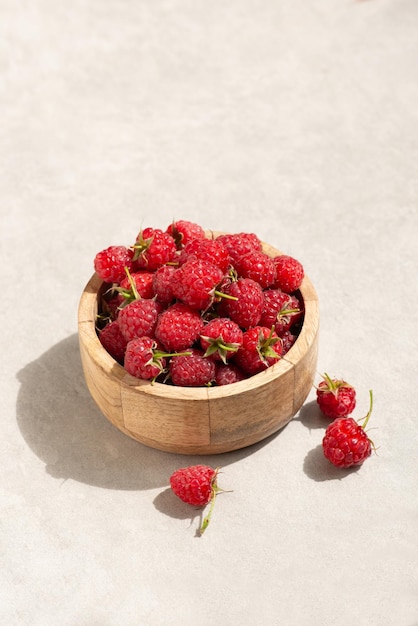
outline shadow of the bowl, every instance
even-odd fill
[[[17,422],[23,437],[30,448],[45,464],[47,473],[60,480],[69,479],[104,488],[122,490],[143,490],[167,486],[172,472],[180,466],[202,463],[217,466],[226,466],[236,462],[255,452],[275,438],[277,433],[256,444],[233,452],[209,456],[187,456],[151,449],[123,434],[104,417],[92,399],[85,382],[81,364],[77,334],[73,334],[59,342],[18,372],[17,377],[21,384],[17,402]]]

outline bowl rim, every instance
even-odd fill
[[[265,370],[241,381],[235,382],[228,385],[208,387],[181,387],[138,379],[128,373],[103,347],[96,332],[96,319],[98,308],[98,294],[106,283],[94,272],[87,283],[81,295],[78,308],[78,333],[88,342],[90,354],[97,366],[107,374],[114,377],[120,384],[133,388],[139,394],[147,394],[158,397],[207,401],[209,399],[219,399],[227,396],[238,395],[247,390],[265,386],[291,369],[303,358],[309,350],[311,343],[310,336],[315,337],[319,327],[319,316],[318,297],[312,283],[306,274],[298,291],[304,303],[304,318],[300,332],[295,342],[286,354],[276,363]],[[285,254],[269,244],[262,242],[262,248],[270,257]],[[215,231],[205,231],[215,236],[222,233]]]

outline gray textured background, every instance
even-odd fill
[[[287,626],[416,626],[418,622],[417,374],[418,98],[418,4],[416,0],[213,0],[83,0],[0,0],[0,211],[2,284],[1,381],[1,550],[0,621],[11,626],[192,626],[196,624]],[[131,244],[141,226],[165,227],[175,218],[189,219],[215,230],[256,232],[262,239],[300,259],[318,292],[321,308],[321,332],[317,382],[322,371],[347,378],[358,390],[357,418],[367,413],[369,388],[375,391],[375,408],[369,427],[379,451],[356,472],[339,472],[322,460],[320,445],[325,425],[317,413],[312,392],[300,413],[282,432],[259,445],[214,459],[186,458],[151,450],[123,436],[103,418],[87,392],[80,367],[76,331],[78,297],[91,274],[94,254],[111,244]],[[199,460],[224,465],[221,485],[234,491],[219,498],[210,527],[201,540],[194,537],[200,516],[174,499],[166,487],[172,470]]]

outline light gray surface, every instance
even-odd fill
[[[287,626],[414,626],[418,625],[417,368],[417,321],[418,3],[414,0],[242,0],[203,2],[172,0],[2,1],[0,7],[1,127],[0,209],[2,286],[1,381],[1,550],[0,623],[12,626],[192,626],[196,624]],[[322,459],[320,447],[325,425],[317,413],[312,392],[300,414],[276,436],[255,447],[216,458],[181,457],[151,450],[123,436],[100,415],[85,386],[80,366],[76,330],[77,305],[97,251],[113,243],[130,244],[142,225],[165,228],[173,219],[188,219],[219,231],[254,231],[264,240],[301,260],[318,292],[321,308],[321,332],[317,382],[322,371],[347,378],[358,390],[357,418],[368,412],[368,389],[374,389],[375,405],[369,432],[379,449],[357,472],[339,472]],[[202,538],[194,537],[200,518],[167,491],[169,475],[178,467],[198,461],[225,466],[219,483],[233,492],[219,496],[210,528]]]

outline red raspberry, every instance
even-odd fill
[[[221,360],[225,363],[238,349],[242,345],[243,333],[239,326],[234,322],[228,318],[214,318],[206,324],[200,336],[201,349],[205,351],[205,357],[210,357],[216,360]]]
[[[120,310],[117,320],[121,331],[126,340],[129,341],[137,337],[141,337],[145,336],[154,337],[154,333],[158,317],[162,310],[162,305],[158,302],[152,299],[140,299],[132,302]]]
[[[372,391],[370,391],[370,408],[368,414],[365,416],[363,425],[359,425],[353,418],[349,417],[336,418],[327,428],[322,442],[323,452],[326,458],[333,464],[338,467],[345,468],[361,465],[371,454],[373,443],[366,435],[365,428],[371,414],[373,401]]]
[[[182,303],[176,303],[163,310],[159,316],[155,330],[155,336],[168,352],[177,351],[181,351],[189,348],[197,341],[204,327],[204,323],[198,311]]]
[[[127,342],[121,332],[119,325],[117,321],[110,321],[99,333],[99,339],[102,345],[109,354],[117,361],[121,364],[123,364]]]
[[[164,232],[160,229],[156,229],[148,227],[141,231],[138,235],[135,243],[133,247],[134,251],[134,261],[136,261],[137,267],[153,271],[166,264],[174,261],[176,254],[176,245],[173,238],[169,234]]]
[[[263,289],[267,288],[275,282],[276,274],[275,265],[273,259],[263,252],[257,250],[253,250],[239,258],[235,259],[234,267],[239,277],[250,278],[259,283]]]
[[[233,363],[224,364],[220,363],[216,365],[215,381],[217,385],[221,386],[238,382],[245,379],[246,377],[245,373],[236,365]]]
[[[136,299],[142,298],[149,299],[154,297],[153,281],[154,273],[146,271],[136,271],[138,272],[129,273],[120,283],[117,289],[119,306],[124,306]]]
[[[201,525],[199,534],[203,534],[209,523],[214,506],[217,493],[225,491],[217,486],[217,476],[220,468],[214,469],[208,466],[202,465],[196,465],[178,469],[170,476],[170,486],[174,494],[184,502],[193,506],[201,507],[211,503],[210,508]]]
[[[104,281],[110,283],[119,283],[125,276],[125,266],[131,271],[132,267],[133,251],[124,246],[111,246],[97,253],[94,260],[94,268],[99,277]]]
[[[236,299],[222,299],[219,310],[220,314],[227,316],[239,325],[243,330],[258,324],[262,313],[264,301],[262,287],[254,280],[247,278],[241,278],[228,284],[223,289],[223,294]]]
[[[172,278],[172,285],[173,293],[176,298],[194,309],[205,310],[211,305],[214,299],[216,288],[223,278],[223,272],[217,267],[210,262],[199,259],[190,259],[177,269]]]
[[[200,465],[177,469],[170,477],[170,486],[174,493],[183,501],[194,506],[203,506],[209,503],[213,496],[213,492],[218,471],[208,466]]]
[[[119,299],[117,292],[113,288],[108,291],[104,293],[100,303],[100,310],[99,319],[108,321],[116,319],[119,313],[119,308],[120,304]]]
[[[227,270],[230,263],[228,251],[225,247],[219,240],[207,239],[195,239],[184,246],[184,247],[179,257],[179,264],[182,265],[188,260],[194,258],[205,260],[220,268],[224,274]]]
[[[153,276],[153,290],[158,301],[167,306],[173,302],[174,298],[171,283],[176,267],[171,265],[164,265],[156,270]]]
[[[243,342],[241,347],[237,352],[234,358],[234,362],[246,373],[252,375],[264,370],[278,361],[282,353],[282,344],[280,339],[275,332],[268,328],[260,326],[256,326],[245,331],[243,335]]]
[[[276,272],[276,279],[273,287],[279,288],[287,293],[291,293],[300,288],[304,275],[304,269],[301,263],[293,257],[286,255],[275,256],[273,260]]]
[[[177,248],[180,249],[187,245],[190,241],[198,239],[205,239],[205,231],[200,225],[186,220],[178,220],[169,225],[166,232],[172,236],[175,241]]]
[[[331,379],[329,375],[325,373],[322,380],[319,384],[316,391],[318,404],[320,409],[324,415],[332,419],[339,417],[345,417],[351,414],[356,405],[356,392],[353,386],[341,379]]]
[[[279,335],[281,337],[282,345],[282,356],[283,356],[288,352],[295,342],[297,338],[297,335],[293,334],[290,330],[286,330],[283,334]]]
[[[169,370],[172,383],[177,386],[190,387],[206,386],[213,382],[215,378],[216,367],[214,361],[204,357],[203,351],[193,348],[188,350],[189,354],[185,355],[174,356],[170,361],[169,366]]]
[[[155,379],[165,370],[166,362],[165,354],[160,350],[156,341],[150,337],[138,337],[128,342],[126,349],[125,356],[124,366],[128,373],[137,378],[148,380]]]
[[[276,333],[280,336],[286,331],[290,329],[295,323],[301,319],[302,315],[302,305],[297,297],[286,293],[279,289],[268,289],[263,292],[264,302],[263,312],[260,319],[259,324],[263,326],[270,327],[274,326]]]
[[[262,247],[260,239],[254,233],[239,233],[235,234],[225,233],[217,237],[217,241],[220,241],[226,248],[229,254],[233,266],[239,259],[252,250],[257,250],[261,251]]]

